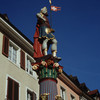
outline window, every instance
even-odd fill
[[[7,100],[19,100],[19,84],[10,78],[8,78],[8,82],[7,93]]]
[[[62,87],[60,87],[60,94],[63,100],[65,100],[65,89]]]
[[[19,66],[20,66],[20,54],[19,50],[20,50],[18,46],[14,43],[11,41],[10,40],[9,47],[9,52],[8,59],[15,64]]]
[[[9,48],[9,56],[8,57],[12,62],[16,64],[17,62],[17,48],[16,48],[12,45],[10,43]]]
[[[33,92],[29,90],[27,90],[27,100],[36,100],[36,94]]]
[[[7,58],[8,56],[8,59],[19,66],[20,66],[20,57],[19,52],[20,54],[19,50],[20,50],[18,46],[10,40],[9,39],[8,37],[4,35],[3,38],[3,43],[2,50],[2,54],[6,56]]]
[[[75,100],[75,98],[72,94],[71,96],[71,100]]]
[[[31,58],[31,57],[27,55],[27,59],[26,64],[27,62],[26,66],[28,74],[32,75],[35,79],[37,79],[37,75],[35,71],[32,70],[32,66],[31,63],[34,62],[33,58]]]
[[[32,64],[31,66],[31,61],[28,57],[27,59],[27,72],[32,75],[33,75]]]

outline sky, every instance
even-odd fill
[[[54,34],[58,42],[58,49],[57,56],[62,58],[62,59],[59,63],[64,67],[63,70],[69,75],[77,76],[79,80],[80,84],[81,83],[85,82],[87,87],[91,90],[93,90],[98,89],[100,92],[100,0],[52,0],[52,5],[56,6],[61,7],[61,11],[56,12],[52,12],[52,28],[56,30]],[[50,7],[49,0],[1,0],[0,3],[0,13],[5,14],[5,12],[8,16],[11,23],[15,26],[26,36],[33,42],[33,36],[35,32],[35,28],[37,20],[36,15],[36,14],[41,11],[39,10],[45,6],[48,8],[48,13],[50,16]],[[47,18],[50,19],[50,17]],[[51,53],[50,50],[49,53]]]

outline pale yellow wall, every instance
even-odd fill
[[[65,89],[66,95],[66,100],[70,100],[70,95],[73,95],[75,98],[75,100],[79,100],[79,96],[71,89],[63,82],[59,79],[56,80],[58,80],[57,87],[58,91],[58,95],[60,95],[60,86],[61,86]]]
[[[2,52],[2,43],[3,35],[0,31],[0,56]]]
[[[39,96],[38,97],[39,91],[39,89],[38,80],[34,79],[33,77],[26,73],[26,71],[20,68],[14,64],[6,57],[2,54],[2,41],[3,35],[4,34],[0,33],[0,100],[4,100],[5,98],[5,97],[7,90],[7,81],[6,83],[7,79],[7,76],[11,76],[9,77],[15,79],[15,81],[18,81],[20,86],[20,99],[18,100],[26,100],[26,89],[27,87],[32,90],[36,93],[37,93],[38,98]]]

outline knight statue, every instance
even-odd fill
[[[43,7],[40,12],[41,13],[37,13],[37,26],[39,31],[39,35],[38,40],[41,41],[42,41],[42,45],[41,46],[42,52],[44,56],[47,55],[47,51],[49,48],[50,44],[53,44],[51,46],[51,50],[53,57],[56,57],[57,47],[57,40],[56,40],[54,35],[52,33],[56,32],[51,28],[51,27],[49,23],[49,21],[47,17],[48,15],[47,8],[45,7]]]

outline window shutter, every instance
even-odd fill
[[[19,100],[19,84],[16,82],[14,82],[14,100]]]
[[[8,78],[8,82],[7,93],[7,100],[19,100],[19,84],[10,78]]]
[[[33,100],[36,100],[36,95],[33,91]]]
[[[8,53],[9,50],[9,38],[8,37],[4,35],[3,37],[3,41],[2,54],[4,54],[7,58],[8,56],[9,51]]]
[[[21,49],[21,68],[25,70],[25,54]]]
[[[9,77],[8,79],[8,83],[7,92],[7,100],[12,100],[13,87],[13,79],[12,81]]]

